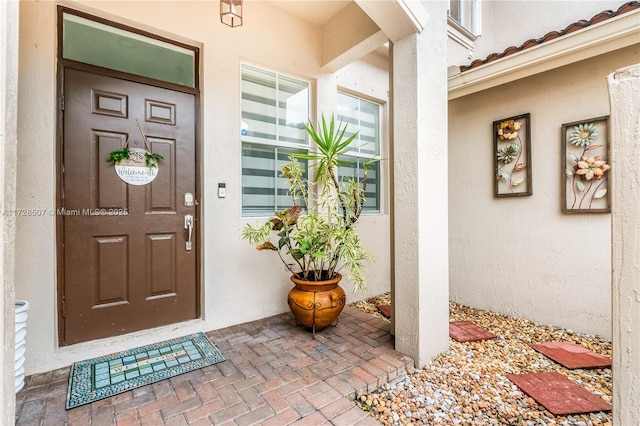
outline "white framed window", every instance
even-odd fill
[[[381,105],[346,93],[338,93],[337,100],[337,120],[348,126],[344,136],[348,137],[355,133],[359,132],[355,139],[351,142],[352,148],[342,159],[350,164],[340,166],[338,172],[340,176],[362,180],[364,176],[364,164],[375,158],[379,158],[381,146]],[[375,162],[369,167],[365,195],[366,199],[363,211],[369,213],[380,212],[380,162]]]
[[[288,155],[295,152],[308,152],[309,142],[303,123],[307,123],[309,119],[310,87],[309,82],[242,63],[241,139],[242,143],[242,216],[268,216],[293,204],[288,192],[287,180],[280,176],[282,166],[288,162]]]
[[[448,15],[448,23],[473,41],[480,35],[480,0],[449,0]]]

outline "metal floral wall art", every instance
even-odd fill
[[[562,210],[566,213],[597,212],[610,212],[610,205],[608,185],[611,166],[608,162],[609,153],[608,132],[608,116],[591,119],[562,125],[563,147],[563,167],[565,176],[562,194]]]
[[[494,145],[495,195],[499,197],[519,196],[532,195],[531,157],[530,140],[530,113],[499,120],[493,122]]]

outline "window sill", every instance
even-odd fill
[[[469,51],[469,57],[471,57],[475,46],[475,42],[479,37],[475,35],[452,18],[448,17],[448,22],[447,33],[449,37],[456,42],[461,45]]]

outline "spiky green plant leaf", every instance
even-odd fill
[[[281,260],[293,275],[303,279],[319,280],[333,277],[342,269],[348,270],[348,276],[354,285],[354,291],[365,287],[365,263],[371,260],[371,256],[365,251],[358,237],[355,226],[365,202],[365,189],[368,169],[379,159],[373,159],[364,164],[363,179],[343,179],[338,174],[338,167],[349,163],[342,158],[352,150],[357,133],[347,133],[347,125],[336,121],[333,115],[329,120],[323,116],[317,126],[310,123],[303,125],[315,146],[307,153],[297,153],[290,156],[291,161],[281,169],[283,177],[287,179],[293,207],[277,213],[263,227],[245,226],[241,236],[254,245],[277,252]],[[309,167],[316,167],[312,179],[305,179],[306,173],[298,159],[309,161]],[[277,247],[268,243],[271,230],[277,235]]]

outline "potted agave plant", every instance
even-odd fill
[[[355,291],[365,289],[365,262],[372,258],[363,248],[355,225],[364,206],[368,170],[375,158],[364,165],[363,179],[338,178],[338,166],[344,164],[342,157],[351,149],[350,145],[358,133],[345,137],[347,126],[336,122],[333,115],[328,123],[324,116],[316,128],[311,123],[303,125],[317,147],[307,154],[290,155],[290,162],[282,168],[282,176],[287,179],[293,206],[278,212],[264,224],[254,226],[247,224],[242,231],[242,237],[259,250],[274,251],[291,273],[291,280],[295,286],[289,293],[288,304],[298,323],[315,331],[336,323],[346,301],[345,291],[338,285],[342,278],[341,271],[346,271]],[[312,179],[305,178],[305,171],[298,160],[307,160],[314,170]]]

